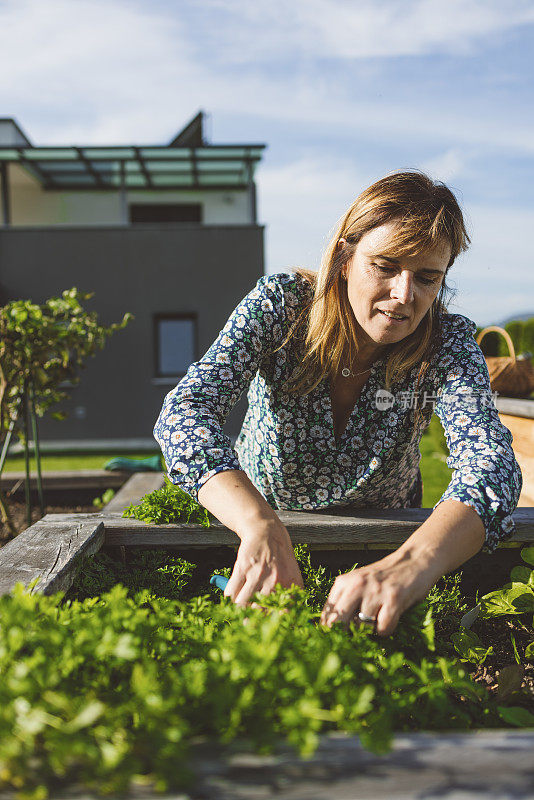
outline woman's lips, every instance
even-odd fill
[[[379,311],[383,317],[384,318],[390,322],[400,324],[407,320],[407,316],[401,319],[397,319],[389,316],[382,311],[380,309]]]

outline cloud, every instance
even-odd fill
[[[384,58],[444,54],[471,54],[489,36],[534,22],[534,10],[531,3],[518,0],[446,0],[361,0],[291,0],[260,0],[253,3],[242,0],[207,0],[202,5],[203,19],[199,19],[201,29],[211,43],[217,45],[224,39],[217,56],[226,63],[241,64],[255,64],[275,58],[304,57],[340,59]],[[211,14],[216,15],[217,25],[215,32],[211,24]]]
[[[528,24],[534,13],[530,4],[513,0],[502,6],[492,0],[469,0],[351,3],[334,0],[304,0],[249,3],[242,0],[190,0],[168,5],[104,0],[8,0],[0,5],[0,71],[9,78],[0,89],[2,114],[16,116],[32,141],[44,144],[73,144],[153,143],[167,141],[202,107],[216,114],[288,126],[333,141],[337,134],[368,144],[428,146],[430,142],[438,148],[458,154],[460,146],[479,147],[486,153],[502,150],[532,155],[534,149],[532,107],[508,108],[503,102],[498,120],[491,107],[448,102],[445,113],[443,96],[413,92],[399,98],[394,78],[382,68],[394,55],[432,51],[438,37],[443,47],[462,48],[475,41],[481,46],[491,34]],[[296,67],[283,68],[283,58],[297,60]],[[359,53],[357,66],[349,63]]]
[[[467,203],[465,213],[472,241],[470,249],[455,263],[450,274],[452,281],[456,282],[458,293],[453,310],[466,314],[480,324],[488,325],[510,315],[534,308],[534,282],[532,260],[528,245],[528,232],[534,229],[534,207],[487,206]]]
[[[317,270],[323,252],[340,218],[361,191],[380,176],[357,170],[354,165],[333,156],[310,152],[293,161],[277,166],[262,166],[258,176],[260,222],[264,220],[269,223],[266,233],[266,249],[269,272],[280,272],[291,266],[301,266]]]
[[[493,278],[505,284],[515,280],[524,283],[525,295],[534,295],[534,272],[532,268],[533,256],[529,253],[528,244],[529,233],[534,229],[534,207],[489,206],[478,204],[469,204],[467,214],[470,225],[472,242],[470,251],[483,267],[483,275],[487,273]],[[513,268],[513,278],[510,272]]]
[[[534,152],[532,103],[527,102],[522,72],[507,54],[493,70],[495,46],[534,21],[532,2],[484,0],[292,0],[201,0],[174,2],[135,0],[0,0],[0,71],[6,78],[0,88],[0,116],[15,116],[34,144],[166,143],[201,107],[228,124],[228,141],[250,140],[249,123],[270,146],[257,172],[260,221],[266,222],[267,269],[276,272],[298,264],[316,269],[333,226],[361,189],[397,166],[419,166],[434,177],[459,184],[466,197],[493,170],[489,189],[506,184],[508,197],[516,193],[506,163],[528,164]],[[473,226],[473,247],[454,267],[463,314],[488,322],[518,311],[518,298],[534,296],[529,252],[525,244],[534,222],[530,209],[505,206],[493,192],[495,206],[469,206]],[[498,92],[492,81],[502,75]]]
[[[199,103],[190,80],[196,68],[190,53],[190,38],[178,15],[161,12],[150,6],[133,5],[117,0],[106,2],[99,0],[49,0],[45,3],[36,0],[8,1],[0,5],[0,69],[10,81],[4,81],[0,94],[4,114],[14,113],[11,109],[28,108],[21,126],[27,125],[27,116],[39,119],[40,143],[106,143],[131,141],[132,135],[153,139],[155,109],[163,110],[163,117],[169,116],[168,138],[174,134],[181,121],[186,122]],[[178,111],[181,99],[185,110]],[[27,131],[33,142],[32,130]]]
[[[447,181],[462,175],[465,177],[468,166],[468,158],[465,149],[451,148],[446,151],[434,157],[422,162],[420,168],[435,180]]]
[[[259,179],[260,219],[268,221],[266,236],[268,273],[284,271],[294,265],[318,270],[322,253],[335,229],[336,224],[360,191],[382,176],[359,170],[334,157],[319,159],[315,153],[311,152],[296,160],[274,168],[262,167]],[[505,317],[534,307],[534,283],[532,263],[526,244],[525,232],[534,229],[534,208],[484,205],[467,202],[462,204],[467,227],[472,240],[470,249],[458,258],[450,272],[448,283],[456,292],[449,302],[451,312],[464,314],[482,325],[492,324]]]

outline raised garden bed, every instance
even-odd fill
[[[42,473],[43,490],[70,490],[75,489],[100,491],[109,488],[119,489],[130,476],[131,472],[97,469],[80,470],[49,470]],[[4,472],[1,478],[0,485],[3,491],[24,494],[25,471]],[[30,477],[30,488],[34,491],[37,487],[37,478],[34,472]]]
[[[75,489],[71,490],[59,489],[57,490],[47,490],[45,497],[45,514],[54,513],[91,513],[97,510],[92,501],[102,493],[91,489]],[[15,500],[10,500],[10,511],[16,529],[19,534],[28,527],[26,506],[23,498]],[[37,494],[32,491],[32,524],[38,521],[41,517]],[[0,547],[10,538],[9,530],[5,524],[0,522]]]
[[[220,592],[210,585],[210,575],[232,567],[235,559],[235,552],[230,547],[218,547],[200,551],[199,549],[155,550],[134,547],[124,548],[124,557],[117,558],[117,548],[104,545],[100,551],[81,568],[66,596],[67,600],[79,600],[100,595],[118,582],[127,587],[131,595],[142,589],[148,589],[159,596],[185,600],[202,595],[210,595],[215,602],[220,598]],[[473,670],[473,677],[482,682],[494,693],[498,689],[497,671],[515,662],[514,651],[510,635],[512,632],[518,647],[524,649],[534,639],[534,634],[517,617],[504,622],[500,620],[476,620],[470,626],[493,651],[480,667]],[[503,585],[508,579],[511,570],[520,562],[516,548],[502,553],[498,563],[491,563],[491,556],[477,556],[452,576],[439,582],[438,586],[444,589],[454,586],[454,592],[467,609],[475,606],[479,597]],[[330,586],[338,573],[348,571],[356,564],[362,566],[386,555],[388,551],[339,550],[317,550],[309,553],[309,566],[325,577],[320,579],[323,586]],[[456,615],[438,620],[437,633],[445,639],[456,630],[462,614],[458,611]],[[525,667],[524,686],[530,691],[534,713],[534,662]],[[188,562],[189,569],[183,570],[183,562]],[[174,569],[176,573],[175,579],[169,578]]]
[[[491,727],[498,729],[482,732],[444,734],[446,725],[441,721],[441,734],[415,733],[412,722],[411,733],[396,732],[392,753],[371,755],[351,734],[329,734],[320,738],[321,748],[308,762],[302,762],[294,751],[288,751],[280,735],[271,762],[251,754],[250,743],[242,737],[257,716],[253,712],[233,745],[214,745],[210,739],[193,736],[189,743],[193,748],[190,757],[196,765],[197,783],[191,790],[191,797],[225,797],[266,796],[270,785],[276,797],[320,797],[326,775],[329,782],[329,797],[364,796],[371,786],[369,772],[381,773],[383,779],[374,785],[374,797],[386,797],[395,781],[400,780],[399,787],[431,786],[437,791],[438,786],[450,788],[458,781],[465,779],[464,771],[479,758],[478,768],[482,767],[483,774],[471,770],[473,786],[481,787],[490,798],[495,787],[492,764],[503,762],[497,754],[509,751],[513,741],[518,756],[509,767],[510,779],[518,786],[526,785],[527,777],[532,777],[530,763],[519,756],[534,745],[534,731],[517,732],[493,721]],[[215,590],[211,590],[207,583],[208,574],[213,568],[231,564],[239,539],[216,521],[210,528],[184,524],[156,525],[122,517],[120,512],[110,513],[106,510],[100,513],[68,515],[50,514],[0,551],[0,593],[8,592],[19,579],[26,584],[34,577],[41,576],[40,590],[45,596],[60,589],[70,592],[62,603],[82,595],[80,581],[90,578],[90,560],[85,560],[94,553],[118,552],[108,548],[124,548],[125,558],[115,562],[108,560],[120,581],[127,586],[130,579],[138,589],[142,568],[137,560],[145,550],[166,550],[164,572],[175,586],[180,577],[173,573],[173,559],[182,559],[182,573],[186,574],[193,594],[209,594],[216,601]],[[431,513],[431,509],[405,509],[386,511],[364,510],[356,517],[300,512],[280,512],[281,519],[288,529],[294,544],[308,543],[312,554],[311,567],[315,568],[320,561],[329,561],[334,575],[337,569],[347,569],[355,563],[378,559],[382,551],[396,547]],[[486,580],[486,590],[499,588],[503,582],[488,571],[489,564],[501,569],[505,581],[512,564],[519,564],[519,549],[521,545],[534,543],[534,508],[518,509],[514,515],[517,529],[514,539],[493,556],[476,556],[465,568],[466,576],[470,573],[473,586]],[[473,623],[473,628],[493,641],[494,653],[482,666],[479,672],[466,665],[466,674],[471,671],[481,687],[485,685],[489,690],[489,696],[496,694],[495,677],[498,669],[515,664],[512,644],[508,637],[509,629],[505,624],[498,636],[496,622],[478,622]],[[120,655],[112,649],[108,655],[98,654],[93,669],[109,664],[110,675],[114,674],[118,656],[122,665],[116,675],[110,702],[118,701],[128,686],[121,669],[128,673],[128,637],[119,639],[133,624],[133,618],[118,630]],[[261,659],[266,651],[264,639],[266,632],[259,617],[268,620],[259,610],[249,624],[249,636],[241,639],[240,647],[250,645],[258,648],[256,658]],[[199,632],[204,626],[221,625],[220,604],[211,606],[198,605]],[[443,689],[444,673],[437,681],[436,672],[429,673],[429,678],[421,684],[420,700],[411,704],[418,714],[425,708],[427,687],[435,685],[438,692]],[[320,638],[303,620],[293,630],[303,632],[299,651],[305,664],[306,643],[319,647]],[[442,615],[436,628],[436,638],[448,636],[458,623],[459,608],[457,615]],[[220,677],[221,685],[211,684],[204,689],[224,698],[227,692],[235,691],[235,680],[224,674]],[[416,784],[420,776],[411,775],[410,782],[401,762],[401,753],[405,754],[406,762],[413,768],[419,763],[427,764],[422,771],[424,783]],[[522,654],[532,632],[524,633],[517,623],[514,628],[516,646]],[[438,704],[428,718],[424,729],[440,728],[439,720],[444,708]],[[111,613],[119,616],[119,609],[128,609],[126,600],[117,595],[107,601]],[[475,760],[464,759],[461,768],[446,762],[460,750],[472,753]],[[268,679],[269,672],[258,684],[258,677],[244,673],[242,689],[254,684],[262,697],[262,681]],[[401,632],[399,640],[406,649],[419,635],[415,626],[410,639],[408,628]],[[108,778],[113,786],[112,773],[118,779],[129,767],[119,756],[117,770],[108,770]],[[154,729],[153,740],[162,734],[172,712],[170,708]],[[344,645],[345,639],[337,637],[328,649],[335,653],[340,646],[346,657],[352,650]],[[456,702],[451,705],[450,721],[447,709],[447,724],[462,728],[454,718],[459,709]],[[183,570],[183,559],[190,559],[198,566],[191,580],[187,569]],[[218,638],[229,628],[227,623],[220,626],[211,646],[212,651],[218,647]],[[108,623],[103,615],[98,640],[106,641]],[[532,671],[529,666],[523,677],[523,688],[532,687]],[[475,592],[469,593],[468,581],[464,588],[464,601],[476,602]],[[391,674],[392,679],[391,690],[395,696],[393,675],[400,676],[404,668],[401,661]],[[367,656],[370,664],[381,655],[373,644]],[[139,745],[149,761],[157,756],[148,754],[150,738]],[[216,729],[220,730],[232,709],[225,709],[224,716],[217,721]],[[152,609],[151,614],[157,614],[158,603],[166,604],[164,593],[161,600],[147,607]],[[144,656],[143,667],[138,679],[151,669]],[[176,762],[174,773],[178,770],[180,743],[176,740]],[[161,753],[168,752],[169,742],[161,738]],[[194,677],[192,673],[183,690],[189,692]],[[287,700],[288,708],[292,708],[299,695]],[[448,602],[451,608],[456,604],[449,589]],[[331,674],[332,687],[341,662]],[[164,689],[156,683],[154,687],[155,696]],[[178,607],[172,618],[179,620],[181,612]],[[311,682],[316,681],[316,670],[309,674]],[[254,708],[254,691],[247,702]],[[271,764],[273,771],[269,779],[266,764]],[[139,769],[139,753],[132,763]],[[325,753],[329,754],[330,766],[327,770]],[[355,640],[355,646],[362,647],[361,637]],[[289,763],[295,764],[294,770],[285,771]],[[175,680],[179,681],[179,666],[177,662]],[[338,786],[340,794],[332,794],[333,786]],[[83,686],[82,672],[76,686]],[[217,703],[211,706],[211,714],[216,713]],[[144,709],[145,700],[140,696],[138,701]],[[296,711],[295,722],[297,732],[299,715]],[[59,630],[65,634],[66,620]],[[216,677],[211,663],[209,675]],[[482,758],[481,740],[486,749]],[[175,635],[179,635],[180,625],[178,621]],[[309,777],[314,775],[317,779],[310,784]],[[154,560],[151,568],[160,570]],[[419,762],[421,752],[425,753],[423,762]],[[323,712],[317,711],[319,723]],[[77,586],[76,575],[81,566]],[[54,797],[62,796],[54,789]],[[257,741],[258,731],[251,738]],[[147,789],[144,797],[152,796]],[[172,680],[168,687],[172,695]],[[209,714],[204,722],[211,722]],[[246,714],[246,703],[241,713]],[[342,794],[350,789],[351,795]],[[135,662],[139,656],[131,655]],[[195,704],[191,695],[189,703]],[[255,644],[255,636],[261,637]],[[395,796],[402,797],[400,790]],[[92,729],[90,725],[84,736]],[[444,775],[449,782],[444,784]]]
[[[164,480],[163,473],[147,472],[132,473],[124,471],[79,470],[77,471],[51,471],[43,475],[43,486],[45,502],[45,514],[56,513],[64,514],[73,513],[95,513],[98,509],[92,501],[103,496],[106,490],[112,489],[114,493],[113,499],[104,506],[111,511],[122,511],[128,504],[136,502],[146,493],[160,487]],[[8,473],[0,482],[1,488],[10,498],[10,510],[16,530],[19,534],[28,527],[26,506],[23,500],[25,473]],[[30,481],[32,512],[32,523],[37,522],[41,517],[38,501],[36,477],[32,475]],[[6,543],[10,537],[7,525],[0,522],[0,546]]]

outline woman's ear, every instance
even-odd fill
[[[347,264],[345,263],[342,268],[341,273],[341,278],[346,281],[347,279]],[[340,247],[343,249],[347,246],[347,242],[345,238],[341,237],[338,241],[338,247]]]

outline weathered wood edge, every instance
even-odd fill
[[[122,512],[81,514],[49,514],[0,549],[0,594],[9,593],[17,582],[27,585],[36,578],[41,578],[34,590],[47,594],[70,588],[83,557],[96,553],[102,546],[173,547],[203,547],[227,545],[236,548],[239,543],[238,536],[215,519],[211,528],[182,523],[160,526],[122,517]],[[349,517],[319,512],[280,511],[279,516],[289,533],[293,544],[303,543],[318,549],[391,549],[399,546],[430,514],[432,509],[363,509]],[[534,542],[534,508],[520,508],[513,514],[517,530],[513,537],[501,546],[517,547]]]
[[[145,495],[163,487],[165,480],[165,476],[163,472],[146,471],[134,473],[122,486],[112,499],[103,507],[102,511],[107,513],[112,512],[121,512],[130,505],[139,503]]]
[[[317,548],[364,549],[396,548],[406,540],[431,513],[433,509],[361,509],[356,516],[342,516],[319,512],[278,511],[278,516],[287,529],[294,544],[303,543]],[[158,525],[123,517],[121,513],[104,512],[97,514],[47,514],[43,521],[74,524],[99,519],[105,526],[105,546],[203,546],[226,545],[235,546],[239,544],[238,536],[215,519],[210,528],[182,523]],[[500,547],[517,547],[534,542],[534,508],[517,508],[513,515],[516,530],[513,536]]]
[[[534,400],[504,397],[497,397],[495,404],[497,409],[501,413],[521,417],[534,419]]]
[[[260,755],[247,752],[247,748],[237,742],[229,746],[207,741],[192,747],[190,764],[196,776],[192,797],[208,797],[212,800],[247,800],[270,797],[280,800],[316,800],[350,798],[361,800],[404,800],[427,797],[483,798],[489,800],[506,797],[531,797],[533,775],[532,758],[534,731],[503,730],[395,732],[390,753],[382,755],[375,754],[364,748],[357,736],[339,732],[320,735],[317,749],[310,759],[304,759],[287,744],[279,744],[273,754]],[[185,800],[184,795],[172,794],[163,800]],[[142,800],[155,796],[148,793]]]
[[[10,593],[17,582],[21,582],[26,586],[36,578],[41,578],[33,590],[48,594],[60,591],[66,591],[71,585],[83,558],[100,550],[105,540],[104,522],[100,520],[71,520],[59,522],[50,522],[43,518],[20,534],[0,549],[0,595]]]
[[[128,471],[102,470],[91,470],[46,470],[42,476],[42,485],[45,490],[62,489],[86,489],[117,488],[122,486],[132,473]],[[0,488],[4,491],[10,491],[15,484],[20,483],[22,492],[25,479],[25,472],[4,472],[0,480]],[[30,475],[30,489],[37,489],[37,479],[35,473]]]
[[[523,799],[532,798],[534,730],[492,729],[493,730],[397,732],[394,736],[391,752],[384,754],[375,754],[364,748],[358,736],[340,732],[320,733],[317,750],[310,758],[302,758],[295,749],[282,742],[276,745],[273,753],[264,755],[251,752],[248,743],[238,740],[226,745],[199,738],[191,742],[189,764],[196,778],[190,794],[177,791],[156,793],[151,786],[134,784],[126,800],[188,800],[192,798],[209,798],[213,800],[251,800],[255,798],[271,798],[278,800],[314,800],[355,798],[362,800],[407,800],[444,797],[483,800]],[[54,790],[54,800],[101,800],[101,796],[78,784]],[[2,791],[0,800],[15,800],[15,791]]]

